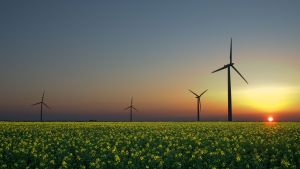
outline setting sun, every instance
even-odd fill
[[[274,120],[272,116],[270,116],[269,118],[268,116],[268,121],[271,122]]]

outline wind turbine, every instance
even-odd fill
[[[222,67],[212,72],[213,73],[214,73],[227,68],[228,74],[228,121],[232,121],[232,105],[231,88],[231,81],[230,68],[232,68],[242,77],[244,81],[248,84],[247,80],[243,77],[241,73],[234,67],[234,63],[232,61],[232,39],[231,37],[230,50],[230,60],[229,64],[225,65]]]
[[[51,109],[44,101],[45,91],[44,89],[41,101],[34,104],[32,106],[40,105],[41,106],[40,109],[40,120],[42,123],[43,119],[43,106],[48,107],[46,108]]]
[[[201,110],[201,103],[200,99],[202,95],[206,92],[207,92],[208,89],[203,92],[199,95],[194,92],[193,91],[189,89],[189,91],[195,95],[197,97],[195,97],[197,100],[197,121],[200,121],[200,114],[199,114]]]
[[[132,116],[133,108],[136,112],[137,110],[133,105],[133,97],[131,97],[131,102],[130,106],[125,108],[124,110],[126,110],[130,109],[130,120],[132,123]]]

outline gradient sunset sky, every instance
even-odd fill
[[[0,78],[0,120],[39,120],[39,108],[29,106],[41,100],[42,90],[46,90],[45,101],[53,109],[45,111],[45,120],[128,120],[130,114],[122,109],[129,105],[131,96],[134,96],[134,105],[140,110],[134,114],[134,120],[161,120],[187,120],[191,121],[196,119],[196,99],[187,89],[191,89],[200,93],[208,88],[208,91],[202,98],[203,111],[201,115],[202,120],[227,120],[227,72],[223,71],[212,74],[213,70],[221,67],[229,62],[230,37],[233,39],[233,61],[238,69],[248,81],[249,86],[234,72],[232,72],[233,120],[254,120],[265,121],[269,115],[278,121],[300,121],[300,1],[295,0],[219,1],[210,0],[206,1],[114,1],[0,1]]]

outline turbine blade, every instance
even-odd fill
[[[224,69],[228,67],[229,66],[225,65],[224,66],[212,72],[213,73],[217,72]]]
[[[124,108],[124,110],[127,110],[131,108],[131,106]]]
[[[188,90],[195,95],[197,97],[199,97],[199,95],[194,92],[190,89]]]
[[[241,73],[232,65],[232,67],[244,80],[247,84],[248,84],[247,80],[243,77]]]
[[[232,39],[231,37],[230,50],[230,63],[232,63]]]
[[[200,96],[200,97],[205,93],[209,90],[208,89],[204,91]]]
[[[42,104],[49,109],[52,109],[45,103]]]
[[[37,102],[37,103],[31,105],[33,106],[41,104],[41,102]]]
[[[136,111],[138,111],[133,105],[132,108]]]

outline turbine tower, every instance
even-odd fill
[[[124,110],[126,110],[130,109],[130,121],[131,123],[133,118],[132,117],[133,108],[136,112],[137,110],[133,105],[133,97],[131,97],[131,102],[130,106],[125,108]]]
[[[228,74],[228,121],[232,121],[232,105],[231,88],[231,79],[230,68],[232,68],[242,77],[244,81],[248,84],[247,80],[243,77],[241,73],[234,67],[234,63],[232,61],[232,39],[231,37],[230,50],[230,60],[229,64],[225,65],[222,67],[212,72],[213,73],[214,73],[227,68]]]
[[[40,105],[41,106],[40,109],[40,120],[42,123],[43,119],[43,106],[48,107],[46,108],[51,109],[44,101],[45,91],[44,89],[41,101],[34,104],[32,106]]]
[[[194,92],[193,91],[189,89],[189,91],[195,95],[197,97],[195,97],[197,100],[197,121],[200,121],[200,117],[201,105],[201,100],[200,99],[202,95],[206,92],[207,92],[208,89],[203,92],[199,95]]]

